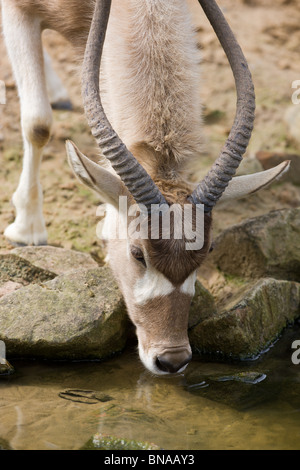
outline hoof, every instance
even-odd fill
[[[5,237],[6,239],[10,244],[11,245],[16,248],[23,247],[29,246],[23,243],[21,243],[15,242],[6,237]]]
[[[33,246],[40,246],[47,245],[47,233],[44,231],[38,231],[34,232],[30,231],[28,232],[23,229],[19,227],[14,223],[7,227],[4,233],[5,238],[9,241],[9,243],[16,247]]]

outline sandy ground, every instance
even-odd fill
[[[218,0],[223,9],[246,55],[253,75],[257,97],[257,114],[254,134],[245,159],[243,171],[251,172],[260,170],[260,166],[254,157],[258,150],[280,151],[286,153],[299,153],[300,149],[290,137],[284,119],[285,111],[291,106],[292,82],[300,78],[299,62],[300,40],[300,14],[299,1],[267,0],[260,1],[248,0]],[[54,111],[54,121],[52,137],[45,150],[41,171],[41,176],[44,192],[44,210],[49,236],[49,244],[86,251],[98,258],[102,258],[101,242],[96,235],[98,197],[77,182],[67,164],[64,143],[69,138],[75,141],[84,153],[96,158],[97,150],[86,124],[81,105],[80,88],[75,58],[69,44],[57,34],[48,30],[44,34],[44,43],[52,58],[55,68],[67,87],[74,106],[74,111]],[[235,104],[235,90],[231,72],[226,59],[210,26],[202,13],[196,0],[189,0],[198,34],[203,57],[201,94],[203,99],[205,119],[205,150],[198,168],[193,171],[198,179],[203,175],[217,156],[230,128],[234,116]],[[19,119],[19,104],[17,92],[3,41],[0,36],[0,80],[5,81],[7,89],[7,104],[0,107],[0,250],[13,248],[3,236],[4,228],[14,220],[14,212],[9,200],[17,186],[22,164],[22,143]],[[277,182],[268,189],[236,203],[221,206],[215,210],[215,235],[224,228],[249,217],[262,214],[271,210],[298,206],[300,202],[300,189],[289,182],[281,183]]]

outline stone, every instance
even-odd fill
[[[56,274],[52,272],[45,269],[40,268],[34,265],[25,259],[11,252],[6,253],[0,253],[0,287],[10,281],[14,283],[19,283],[23,285],[27,284],[32,283],[44,282],[55,278]]]
[[[53,359],[105,359],[123,350],[131,330],[125,306],[120,292],[109,268],[99,266],[89,255],[53,247],[24,247],[0,255],[0,292],[5,294],[0,300],[0,339],[5,342],[8,357],[27,357]],[[296,281],[299,277],[299,209],[272,212],[264,216],[249,220],[222,233],[216,241],[214,251],[209,261],[211,265],[203,279],[206,287],[197,280],[189,316],[189,336],[193,352],[242,359],[257,356],[275,340],[286,325],[293,322],[299,314],[299,285]],[[204,287],[211,289],[211,277],[213,277],[213,295]],[[219,273],[218,283],[215,274]],[[277,247],[279,239],[282,245]]]
[[[223,272],[231,275],[249,278],[271,277],[299,281],[300,279],[300,207],[292,209],[284,210],[272,211],[265,215],[250,219],[240,224],[230,227],[219,235],[215,240],[214,247],[211,258],[215,265]]]
[[[17,290],[22,287],[23,287],[23,284],[11,281],[7,281],[1,286],[0,287],[0,298],[13,292]]]
[[[36,247],[28,246],[26,247],[18,247],[10,252],[14,254],[30,263],[40,269],[51,272],[58,275],[70,272],[74,270],[81,269],[96,268],[98,265],[89,254],[52,246],[40,246]]]
[[[193,299],[191,303],[191,306],[189,314],[189,320],[188,327],[191,328],[195,327],[198,323],[204,320],[213,316],[216,312],[216,307],[214,298],[207,289],[205,289],[201,283],[197,279],[195,286],[195,294]]]
[[[218,308],[218,313],[213,315],[198,323],[195,327],[190,329],[189,334],[192,348],[195,352],[203,354],[211,354],[221,357],[239,359],[239,360],[252,359],[260,354],[276,340],[284,328],[300,316],[300,283],[269,278],[265,278],[245,284],[238,292],[223,305]]]
[[[121,295],[109,269],[105,267],[73,271],[41,284],[32,284],[0,299],[0,339],[5,342],[7,357],[25,357],[55,359],[104,359],[122,350],[126,344],[128,325],[128,319],[125,306]]]
[[[5,450],[13,450],[10,445],[6,440],[2,439],[0,439],[0,451]]]
[[[80,450],[108,450],[110,451],[115,450],[119,451],[130,450],[154,450],[156,451],[161,449],[157,445],[145,442],[120,438],[113,436],[108,436],[101,434],[95,434]],[[113,463],[120,464],[122,461],[122,457],[115,456],[117,462],[113,462],[113,453],[111,457]],[[128,458],[131,459],[131,457],[123,457],[126,458],[126,463],[128,463]]]
[[[0,362],[0,377],[7,376],[9,376],[13,374],[14,373],[14,369],[13,367],[7,360],[3,361],[3,358]],[[1,451],[1,446],[0,449]]]
[[[194,370],[185,374],[185,388],[190,393],[225,405],[239,411],[245,411],[262,404],[262,403],[276,399],[280,392],[280,383],[276,383],[268,380],[266,374],[257,371],[244,371],[234,374],[230,373],[225,376],[204,376],[200,371]]]

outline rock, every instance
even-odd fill
[[[23,287],[23,284],[10,281],[6,281],[1,287],[0,285],[0,298],[17,290],[22,287]]]
[[[96,262],[87,254],[49,246],[40,247],[20,247],[0,256],[2,285],[0,284],[0,323],[0,339],[5,341],[9,356],[76,359],[103,358],[123,349],[127,335],[127,313],[121,295],[108,268],[99,268]],[[210,316],[216,310],[213,296],[197,281],[195,297],[192,302],[190,314],[189,327],[193,327]]]
[[[61,275],[50,281],[45,282],[41,285],[35,284],[23,287],[15,292],[0,299],[0,339],[5,342],[7,355],[11,357],[28,357],[54,359],[103,359],[108,357],[124,348],[127,336],[128,322],[126,310],[120,293],[109,269],[105,267],[74,271]]]
[[[53,273],[57,275],[68,273],[74,270],[94,268],[98,267],[98,265],[89,254],[84,253],[73,250],[69,250],[52,246],[42,246],[36,247],[29,246],[25,247],[20,247],[13,250],[10,252],[29,262],[36,267]]]
[[[210,377],[210,379],[219,382],[225,382],[229,381],[240,382],[253,385],[257,384],[261,382],[266,379],[266,374],[263,374],[257,371],[244,371],[233,374],[227,375],[221,375]]]
[[[280,177],[280,181],[289,181],[296,185],[300,185],[300,155],[296,154],[289,154],[272,152],[264,151],[260,151],[256,153],[256,157],[262,166],[264,170],[267,170],[274,167],[283,162],[287,160],[291,160],[290,170]]]
[[[232,226],[226,230],[215,240],[214,249],[211,258],[218,268],[225,273],[236,276],[251,278],[272,277],[291,280],[300,280],[300,207],[294,209],[273,211],[265,215],[247,220],[240,224]]]
[[[244,285],[237,294],[224,305],[218,308],[218,313],[197,324],[194,328],[190,329],[189,335],[192,347],[195,352],[216,355],[244,360],[257,356],[275,341],[284,328],[295,320],[300,314],[300,283],[266,278]]]
[[[2,376],[6,376],[11,375],[14,373],[14,369],[11,364],[7,361],[5,359],[5,362],[3,361],[0,362],[0,377]],[[1,446],[0,449],[1,451]]]
[[[10,445],[6,440],[2,439],[0,439],[0,451],[5,450],[13,450]]]
[[[10,253],[0,253],[0,284],[3,288],[3,285],[10,281],[14,283],[26,284],[31,283],[44,282],[52,279],[56,277],[56,274],[52,272],[45,269],[40,268],[32,264],[25,259],[13,253],[9,252]]]
[[[119,438],[110,436],[106,436],[102,434],[95,434],[80,450],[117,450],[121,451],[128,450],[160,450],[160,448],[154,444],[151,444],[123,438]]]
[[[195,287],[195,295],[192,301],[189,316],[189,320],[188,327],[191,328],[195,327],[198,323],[212,316],[216,313],[216,309],[214,297],[210,293],[210,292],[203,287],[201,283],[197,279]]]
[[[28,247],[16,249],[7,254],[0,255],[0,292],[6,293],[0,300],[0,339],[5,342],[8,357],[28,357],[54,359],[105,359],[124,348],[130,329],[125,306],[120,292],[108,267],[100,268],[89,255],[53,247]],[[225,271],[219,286],[214,291],[214,296],[197,281],[195,294],[191,307],[189,319],[189,335],[193,351],[243,359],[257,355],[276,339],[284,327],[299,315],[300,286],[294,280],[297,276],[299,265],[299,209],[279,211],[247,221],[224,232],[217,240],[212,260]],[[292,281],[267,278],[262,280],[252,279],[267,273],[285,276]],[[207,277],[220,271],[215,267],[207,272]],[[284,252],[276,245],[278,241],[287,248]],[[236,273],[242,277],[235,277]]]
[[[300,284],[296,282],[300,280],[300,208],[273,212],[266,215],[248,220],[241,224],[233,226],[226,230],[215,240],[214,249],[208,261],[210,269],[206,269],[203,280],[213,293],[215,302],[203,287],[198,292],[198,300],[196,295],[194,301],[200,303],[195,306],[195,321],[191,314],[189,334],[191,345],[194,352],[209,354],[240,359],[252,358],[258,355],[277,339],[282,331],[289,323],[293,323],[300,314]],[[216,272],[223,276],[220,283],[211,290],[211,275],[215,284]],[[202,309],[205,314],[201,315]]]
[[[33,247],[29,246],[27,247],[20,247],[10,251],[0,253],[0,298],[11,293],[25,285],[35,283],[42,283],[55,278],[58,275],[80,269],[96,268],[98,265],[89,254],[79,252],[50,246]]]
[[[280,392],[280,384],[274,384],[274,382],[269,380],[266,374],[254,371],[243,371],[239,373],[222,376],[217,375],[207,377],[196,371],[188,372],[185,374],[186,390],[195,395],[203,397],[223,404],[239,411],[249,410],[253,407],[276,398]]]

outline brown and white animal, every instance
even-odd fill
[[[147,369],[156,374],[172,373],[183,370],[192,357],[187,332],[189,306],[193,296],[197,270],[209,251],[211,243],[211,213],[218,200],[240,197],[254,192],[269,183],[287,168],[287,162],[271,170],[249,176],[233,177],[248,144],[253,126],[255,101],[251,77],[245,58],[221,12],[213,0],[198,0],[212,24],[229,59],[235,78],[237,90],[237,113],[230,135],[218,159],[206,177],[196,187],[187,181],[186,163],[192,158],[201,159],[201,105],[198,92],[199,80],[198,64],[199,60],[193,28],[186,0],[54,0],[2,0],[3,30],[20,95],[22,128],[24,141],[24,163],[19,185],[12,198],[16,212],[16,221],[5,230],[6,237],[16,244],[37,245],[47,243],[47,236],[42,211],[42,191],[39,180],[39,168],[42,151],[50,136],[52,116],[47,90],[47,77],[45,73],[41,35],[45,28],[55,29],[69,40],[82,59],[84,53],[82,85],[84,106],[88,121],[103,157],[109,162],[109,168],[96,164],[83,155],[71,142],[67,143],[68,160],[80,180],[99,193],[103,201],[107,203],[107,214],[104,228],[110,265],[126,301],[130,318],[136,326],[140,357]],[[110,231],[118,216],[119,196],[128,196],[128,205],[144,205],[149,212],[147,224],[151,218],[150,207],[154,204],[204,205],[204,244],[200,250],[187,250],[183,239],[170,238],[144,239],[129,236],[125,239],[110,239]],[[99,91],[99,70],[105,38],[101,68],[105,82],[105,99],[102,106]]]

